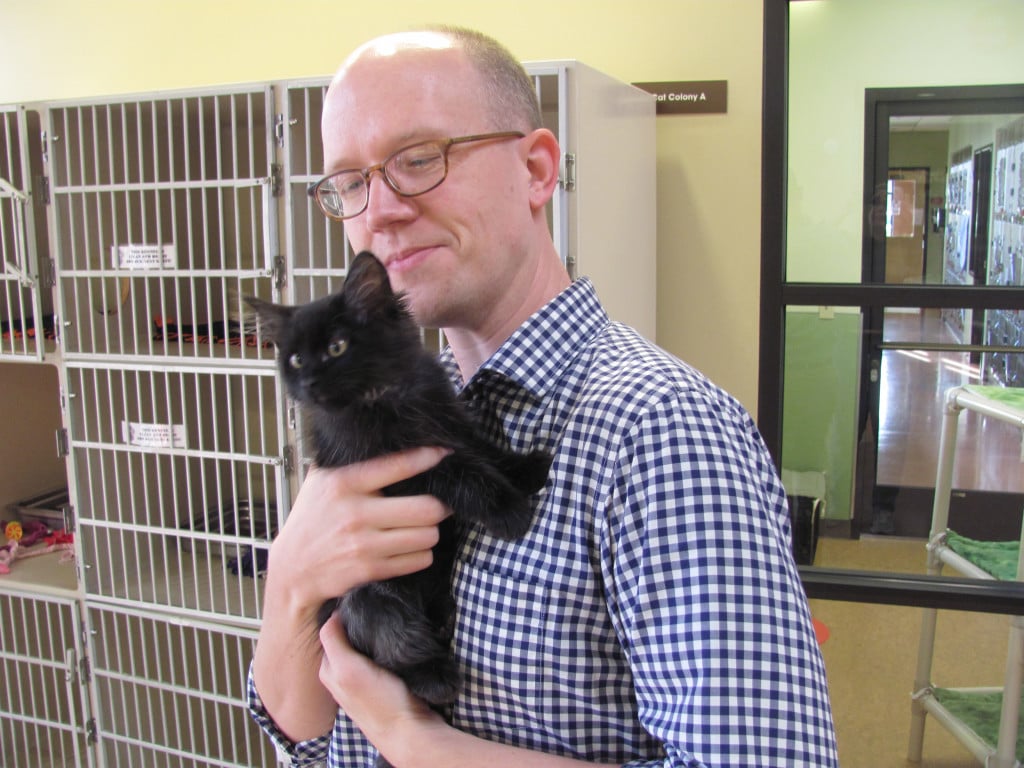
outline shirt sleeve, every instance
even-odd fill
[[[276,750],[279,761],[292,768],[324,768],[328,765],[327,758],[331,740],[331,733],[313,739],[300,742],[292,742],[282,733],[265,708],[255,685],[252,664],[250,664],[247,680],[247,702],[251,716],[259,726],[268,735]]]
[[[633,672],[640,722],[665,748],[665,760],[628,765],[685,768],[757,765],[838,766],[826,678],[805,597],[792,555],[785,495],[770,458],[749,416],[736,402],[699,390],[667,395],[653,405],[623,441],[607,516],[602,563],[610,612]]]

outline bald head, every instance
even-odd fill
[[[405,58],[434,54],[463,56],[477,76],[482,100],[493,128],[498,129],[513,127],[528,132],[543,126],[538,98],[533,81],[516,58],[502,45],[492,38],[476,31],[459,27],[440,26],[385,35],[371,40],[356,49],[345,61],[335,76],[332,85],[345,77],[358,62]],[[423,66],[430,66],[426,59]]]

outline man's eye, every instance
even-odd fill
[[[443,162],[443,155],[433,150],[402,154],[396,163],[398,172],[412,172],[417,173],[434,169],[439,164]]]
[[[360,194],[364,186],[365,182],[361,176],[357,175],[336,179],[335,186],[338,195],[345,198]]]

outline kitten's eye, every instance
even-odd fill
[[[337,339],[332,341],[328,347],[328,353],[331,357],[336,358],[344,354],[348,346],[348,342],[343,339]]]
[[[300,369],[303,365],[303,360],[300,354],[296,353],[290,356],[289,360],[289,364],[292,368],[296,369]]]

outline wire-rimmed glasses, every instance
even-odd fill
[[[522,138],[526,135],[518,131],[504,131],[443,139],[423,141],[396,150],[382,162],[363,169],[345,169],[328,175],[309,185],[307,192],[329,218],[341,221],[362,214],[368,205],[370,178],[373,173],[379,171],[386,184],[396,193],[405,197],[414,197],[435,189],[446,179],[449,167],[448,154],[452,145],[501,139]]]

